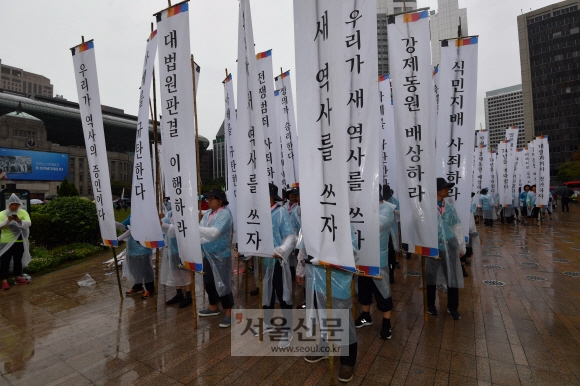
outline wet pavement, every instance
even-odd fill
[[[446,294],[438,291],[439,316],[424,323],[420,277],[408,275],[421,270],[418,259],[402,260],[393,289],[395,308],[392,319],[393,337],[389,342],[378,338],[382,315],[372,306],[374,325],[358,330],[358,358],[352,385],[397,384],[421,385],[436,384],[487,385],[580,384],[580,276],[580,244],[580,207],[571,204],[571,214],[557,212],[540,227],[496,224],[493,228],[478,227],[480,234],[464,289],[460,290],[460,321],[453,321],[445,314]],[[174,289],[160,288],[158,313],[153,311],[153,300],[130,298],[120,302],[114,275],[101,264],[107,256],[34,279],[31,285],[12,288],[0,294],[0,384],[27,385],[151,384],[170,385],[188,384],[197,385],[229,384],[326,385],[329,381],[328,360],[309,365],[300,357],[230,357],[230,330],[219,328],[220,317],[200,319],[195,331],[191,308],[166,307],[163,302],[174,295]],[[234,266],[236,308],[256,308],[257,296],[244,303],[244,275],[238,275]],[[76,282],[87,272],[98,282],[96,286],[80,288]],[[208,304],[198,289],[198,309]],[[503,286],[484,285],[483,280],[490,280]],[[249,289],[255,288],[251,274]],[[298,288],[294,294],[300,300],[301,292]],[[123,280],[124,290],[130,285]]]

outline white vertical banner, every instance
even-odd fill
[[[199,272],[203,271],[203,259],[200,244],[198,209],[197,175],[195,137],[195,126],[193,104],[194,98],[190,43],[190,37],[188,3],[184,2],[156,14],[159,38],[159,66],[161,89],[160,93],[162,108],[162,133],[164,160],[163,166],[166,183],[166,194],[170,197],[178,247],[180,251],[180,256],[189,270]]]
[[[473,197],[474,202],[479,203],[479,199],[481,190],[487,186],[485,182],[485,170],[488,169],[489,170],[486,159],[488,154],[486,146],[479,146],[475,148],[474,184],[473,191],[475,194],[474,199]]]
[[[237,193],[236,150],[237,124],[233,85],[232,78],[232,74],[229,74],[227,78],[223,81],[224,87],[224,103],[225,107],[224,126],[225,145],[226,167],[227,178],[226,179],[227,184],[226,189],[228,201],[228,206],[234,219],[237,213]],[[233,223],[234,232],[237,232],[237,218]]]
[[[356,272],[352,245],[349,210],[347,153],[349,148],[348,121],[349,72],[345,65],[345,44],[343,10],[335,1],[329,0],[310,1],[294,0],[294,23],[296,67],[297,118],[300,129],[299,142],[302,225],[305,247],[314,264],[338,266]],[[363,64],[360,56],[352,61],[353,71],[359,72]]]
[[[393,99],[397,147],[400,151],[398,156],[397,179],[401,215],[401,230],[403,249],[411,253],[428,256],[438,256],[435,150],[435,126],[431,112],[433,105],[433,84],[431,66],[430,35],[428,10],[388,17],[388,32],[389,56],[393,93]]]
[[[514,206],[519,208],[519,190],[521,178],[521,168],[522,158],[521,160],[522,151],[519,149],[515,149],[513,157],[513,161],[512,186],[512,192],[514,199]]]
[[[506,139],[508,142],[508,172],[510,180],[510,189],[512,192],[517,192],[517,188],[515,185],[517,179],[514,179],[515,167],[515,162],[519,129],[515,126],[506,129]]]
[[[376,143],[380,143],[379,120],[379,91],[376,70],[378,66],[378,59],[376,15],[376,0],[343,0],[342,5],[343,12],[345,67],[348,78],[347,82],[350,86],[346,95],[348,116],[345,129],[348,135],[347,158],[350,217],[359,251],[357,267],[365,276],[380,276],[380,239],[379,206],[380,200],[379,191],[380,153]]]
[[[391,85],[390,76],[387,74],[379,77],[378,82],[379,92],[380,134],[380,150],[381,182],[384,186],[388,184],[393,191],[396,198],[398,198],[397,179],[396,175],[397,161],[397,145],[395,139],[395,129],[394,112],[391,91]]]
[[[436,157],[437,166],[436,175],[456,185],[449,191],[449,197],[455,200],[455,205],[464,229],[464,234],[467,239],[469,233],[473,162],[473,154],[472,145],[475,139],[475,126],[477,91],[478,37],[451,39],[441,41],[441,61],[438,73],[440,83],[439,88],[440,103],[437,124]]]
[[[497,186],[500,199],[500,205],[504,207],[512,206],[512,199],[511,182],[509,168],[508,141],[503,140],[498,143],[497,151],[498,150],[496,166],[498,177],[498,182]]]
[[[98,82],[94,45],[93,40],[71,48],[81,117],[92,188],[96,206],[101,236],[106,246],[118,246],[112,197],[105,139]]]
[[[530,150],[527,146],[527,148],[523,149],[523,156],[522,175],[522,179],[521,183],[522,191],[523,191],[525,185],[530,185],[531,179],[531,169],[530,154]]]
[[[152,31],[147,43],[140,88],[138,118],[136,137],[132,183],[131,204],[131,234],[134,239],[143,245],[150,248],[160,248],[164,246],[163,234],[159,222],[156,204],[156,190],[154,185],[151,164],[151,154],[149,144],[149,136],[150,92],[152,81],[152,76],[157,49],[157,31]]]
[[[431,121],[434,128],[434,132],[433,137],[437,139],[437,130],[439,109],[440,97],[440,84],[439,65],[433,66],[432,76],[432,84],[434,96],[431,100],[432,105],[430,113],[431,115]]]
[[[537,176],[538,180],[536,188],[536,207],[545,207],[548,205],[550,184],[550,166],[549,149],[548,136],[544,135],[545,136],[538,136],[536,139],[537,167]]]
[[[529,143],[530,159],[530,169],[531,173],[530,180],[530,185],[537,185],[538,183],[538,159],[537,144],[537,140],[535,139]]]
[[[275,78],[275,88],[278,90],[274,93],[280,100],[280,108],[277,112],[278,120],[281,124],[279,127],[279,132],[283,157],[282,160],[283,168],[287,186],[291,186],[299,182],[299,176],[298,139],[297,130],[290,71],[286,71]]]
[[[484,146],[487,147],[488,143],[488,137],[489,131],[487,130],[478,130],[480,131],[476,131],[476,141],[475,146],[478,147]]]
[[[285,107],[283,103],[284,96],[280,90],[276,90],[274,93],[274,107],[277,111],[276,118],[277,133],[279,140],[279,147],[278,152],[282,167],[281,171],[282,179],[281,183],[283,188],[286,189],[296,183],[296,171],[294,168],[293,158],[297,158],[297,153],[293,149],[294,147],[287,114],[284,111]]]
[[[489,170],[489,193],[493,196],[498,192],[497,181],[497,169],[496,171],[497,162],[496,164],[497,153],[493,152],[488,153],[490,169]],[[498,203],[494,204],[498,205]]]
[[[252,21],[249,0],[240,0],[238,32],[237,89],[237,118],[238,130],[236,140],[237,200],[237,221],[238,249],[241,254],[266,257],[272,257],[274,253],[274,247],[268,183],[269,183],[261,108],[260,107],[261,98],[259,94],[257,61],[255,54]]]
[[[487,147],[484,147],[483,152],[483,165],[482,184],[481,189],[488,188],[486,189],[490,190],[491,182],[491,172],[492,168],[491,161],[491,154],[488,150]]]
[[[278,112],[275,106],[275,99],[272,60],[272,50],[267,51],[256,54],[257,80],[258,92],[257,96],[253,98],[254,108],[260,112],[261,121],[264,133],[264,139],[267,169],[268,173],[268,181],[278,187],[281,194],[283,187],[282,182],[282,178],[283,170],[280,155],[280,140],[277,128],[277,116]]]

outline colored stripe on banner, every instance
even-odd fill
[[[425,247],[419,246],[415,246],[415,251],[414,253],[418,255],[432,257],[437,257],[438,255],[438,249]]]
[[[428,12],[426,11],[422,11],[422,12],[407,14],[403,15],[403,22],[405,23],[414,22],[428,17]]]
[[[476,37],[471,37],[473,38],[459,39],[455,41],[455,45],[456,47],[463,46],[478,44],[478,38]]]
[[[380,82],[384,81],[388,79],[390,79],[389,73],[378,77],[378,82]]]
[[[157,30],[153,30],[155,31],[151,32],[150,36],[149,41],[153,39],[157,34]]]
[[[231,72],[225,80],[225,83],[229,83],[232,79],[232,75]]]
[[[360,266],[361,265],[357,266],[357,268],[359,271],[363,273],[367,276],[380,276],[380,268],[375,266]]]
[[[538,136],[535,138],[539,139],[548,138],[548,136],[546,135],[542,136]]]
[[[197,264],[190,262],[184,262],[184,264],[190,271],[201,272],[202,272],[203,268],[203,265],[201,264]]]
[[[165,246],[164,241],[145,241],[145,246],[148,248],[161,248]]]
[[[319,261],[319,264],[320,266],[329,267],[346,271],[353,273],[359,273],[359,271],[356,267],[352,267],[336,265],[324,262],[325,261]]]
[[[94,45],[92,41],[90,42],[89,42],[82,44],[78,46],[79,50],[79,52],[83,52],[94,48]]]
[[[180,13],[187,12],[188,10],[188,3],[184,3],[175,6],[169,9],[168,12],[167,16],[168,18],[176,15]]]
[[[290,74],[290,70],[288,70],[288,71],[282,74],[275,78],[275,80],[282,79],[283,79],[289,76]]]
[[[118,246],[118,241],[116,240],[103,240],[105,245],[108,246],[116,246],[114,247]]]
[[[261,59],[268,57],[270,57],[272,53],[271,50],[270,50],[256,54],[256,57],[258,60]]]
[[[511,207],[514,205],[510,204],[504,204],[503,207]]]
[[[435,66],[433,71],[432,76],[435,76],[439,71],[439,65],[438,65],[436,66]]]
[[[275,96],[277,96],[281,93],[280,92],[279,90],[275,90],[274,92]]]

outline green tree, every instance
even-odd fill
[[[558,172],[558,178],[563,182],[573,181],[576,180],[580,180],[580,150],[574,154],[571,162],[567,162],[561,165]]]
[[[79,193],[74,183],[69,183],[66,177],[65,177],[62,182],[59,188],[58,192],[58,196],[61,197],[74,197],[79,196]]]
[[[125,198],[130,198],[131,196],[132,187],[131,183],[126,183],[121,181],[117,181],[111,180],[111,186],[112,194],[120,197],[122,193],[122,192],[124,188],[125,194]]]

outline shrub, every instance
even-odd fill
[[[58,247],[51,251],[49,251],[43,247],[35,247],[31,252],[31,256],[32,258],[27,269],[29,273],[35,273],[55,267],[64,262],[76,260],[84,258],[94,253],[102,251],[101,247],[89,244],[77,243]]]
[[[72,197],[79,196],[79,193],[76,187],[73,183],[68,182],[67,178],[65,177],[61,183],[61,184],[58,190],[58,196],[61,197]]]

